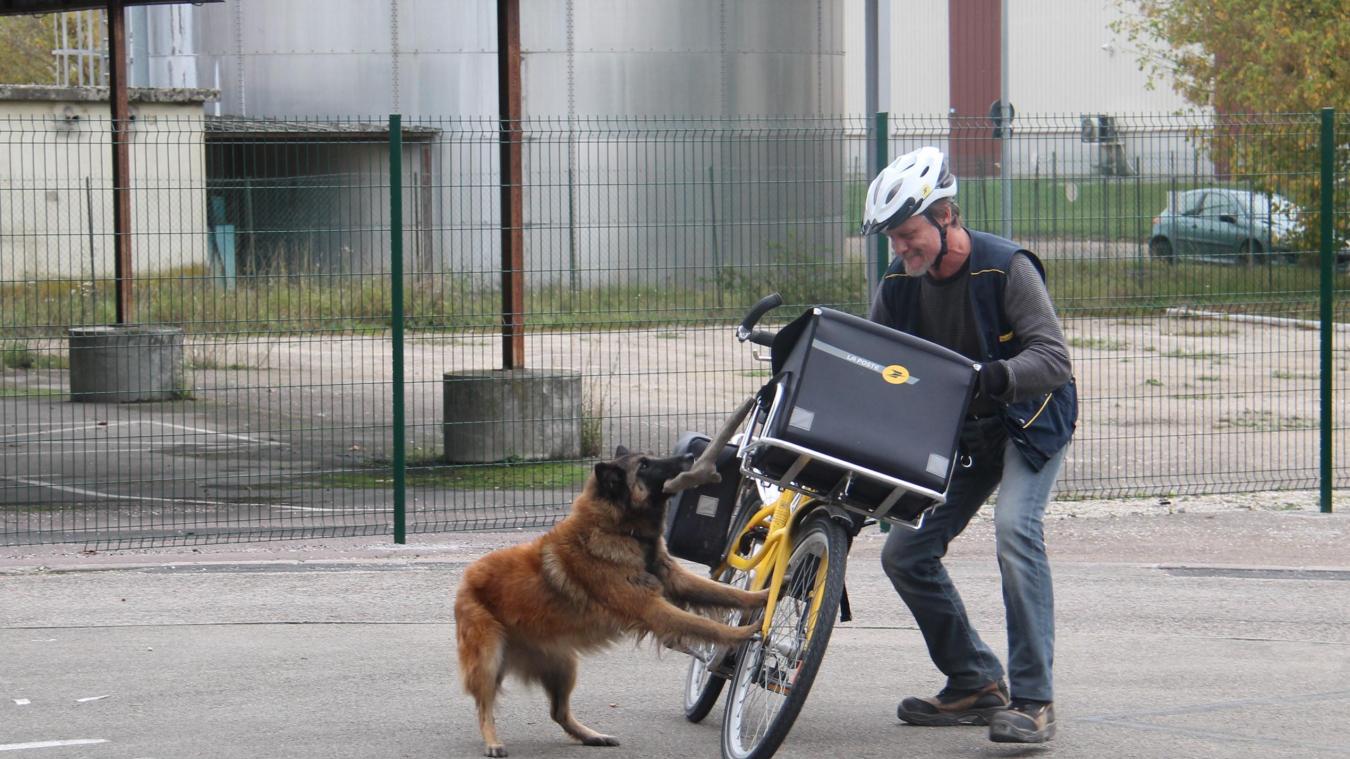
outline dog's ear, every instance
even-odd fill
[[[615,450],[614,457],[619,458],[627,455],[631,452],[623,445],[618,445]]]
[[[608,500],[619,502],[626,500],[628,490],[626,474],[624,468],[609,462],[599,462],[595,465],[594,472],[596,483],[596,490],[598,495]]]

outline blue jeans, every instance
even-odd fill
[[[1064,449],[1054,455],[1038,473],[1031,469],[1013,443],[1004,444],[1001,457],[996,453],[977,458],[971,469],[958,470],[949,489],[947,502],[928,515],[921,529],[892,528],[882,554],[883,569],[916,619],[935,665],[948,677],[947,688],[964,690],[973,689],[1005,676],[998,658],[972,627],[963,603],[941,561],[951,540],[959,535],[997,486],[998,492],[995,515],[998,563],[1001,571],[1008,640],[1008,671],[1012,698],[1042,701],[1053,701],[1052,671],[1054,636],[1052,580],[1043,537],[1043,514],[1064,458]]]

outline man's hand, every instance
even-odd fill
[[[1010,382],[1010,372],[1005,361],[1001,360],[996,360],[982,365],[978,378],[978,387],[980,395],[993,399],[1002,395],[1008,390]]]

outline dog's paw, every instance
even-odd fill
[[[620,745],[618,740],[612,736],[598,734],[583,740],[583,745],[588,746],[596,746],[603,747],[616,746]]]
[[[753,623],[739,626],[735,628],[739,640],[747,640],[753,637],[761,631],[761,623],[757,621]]]
[[[487,745],[484,752],[484,756],[489,757],[507,757],[508,755],[507,751],[502,744]]]

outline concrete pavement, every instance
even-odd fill
[[[71,546],[0,548],[0,757],[123,759],[302,757],[474,757],[482,751],[470,703],[455,682],[451,595],[465,564],[488,550],[527,538],[525,531],[415,536],[403,547],[370,538],[94,553]],[[990,744],[981,728],[914,728],[896,721],[894,705],[903,695],[932,693],[941,685],[912,621],[879,570],[881,535],[871,527],[855,543],[847,578],[856,621],[837,626],[822,673],[780,757],[1251,757],[1350,757],[1350,515],[1310,512],[1306,496],[1279,494],[1173,502],[1055,503],[1048,526],[1058,605],[1057,702],[1061,735],[1045,748]],[[623,741],[616,749],[575,747],[548,718],[542,693],[511,685],[498,712],[502,736],[513,757],[717,757],[721,706],[701,725],[687,724],[679,708],[685,657],[622,644],[584,662],[574,706],[580,720]],[[1005,647],[991,521],[981,517],[953,546],[949,564],[979,630],[999,651]]]

